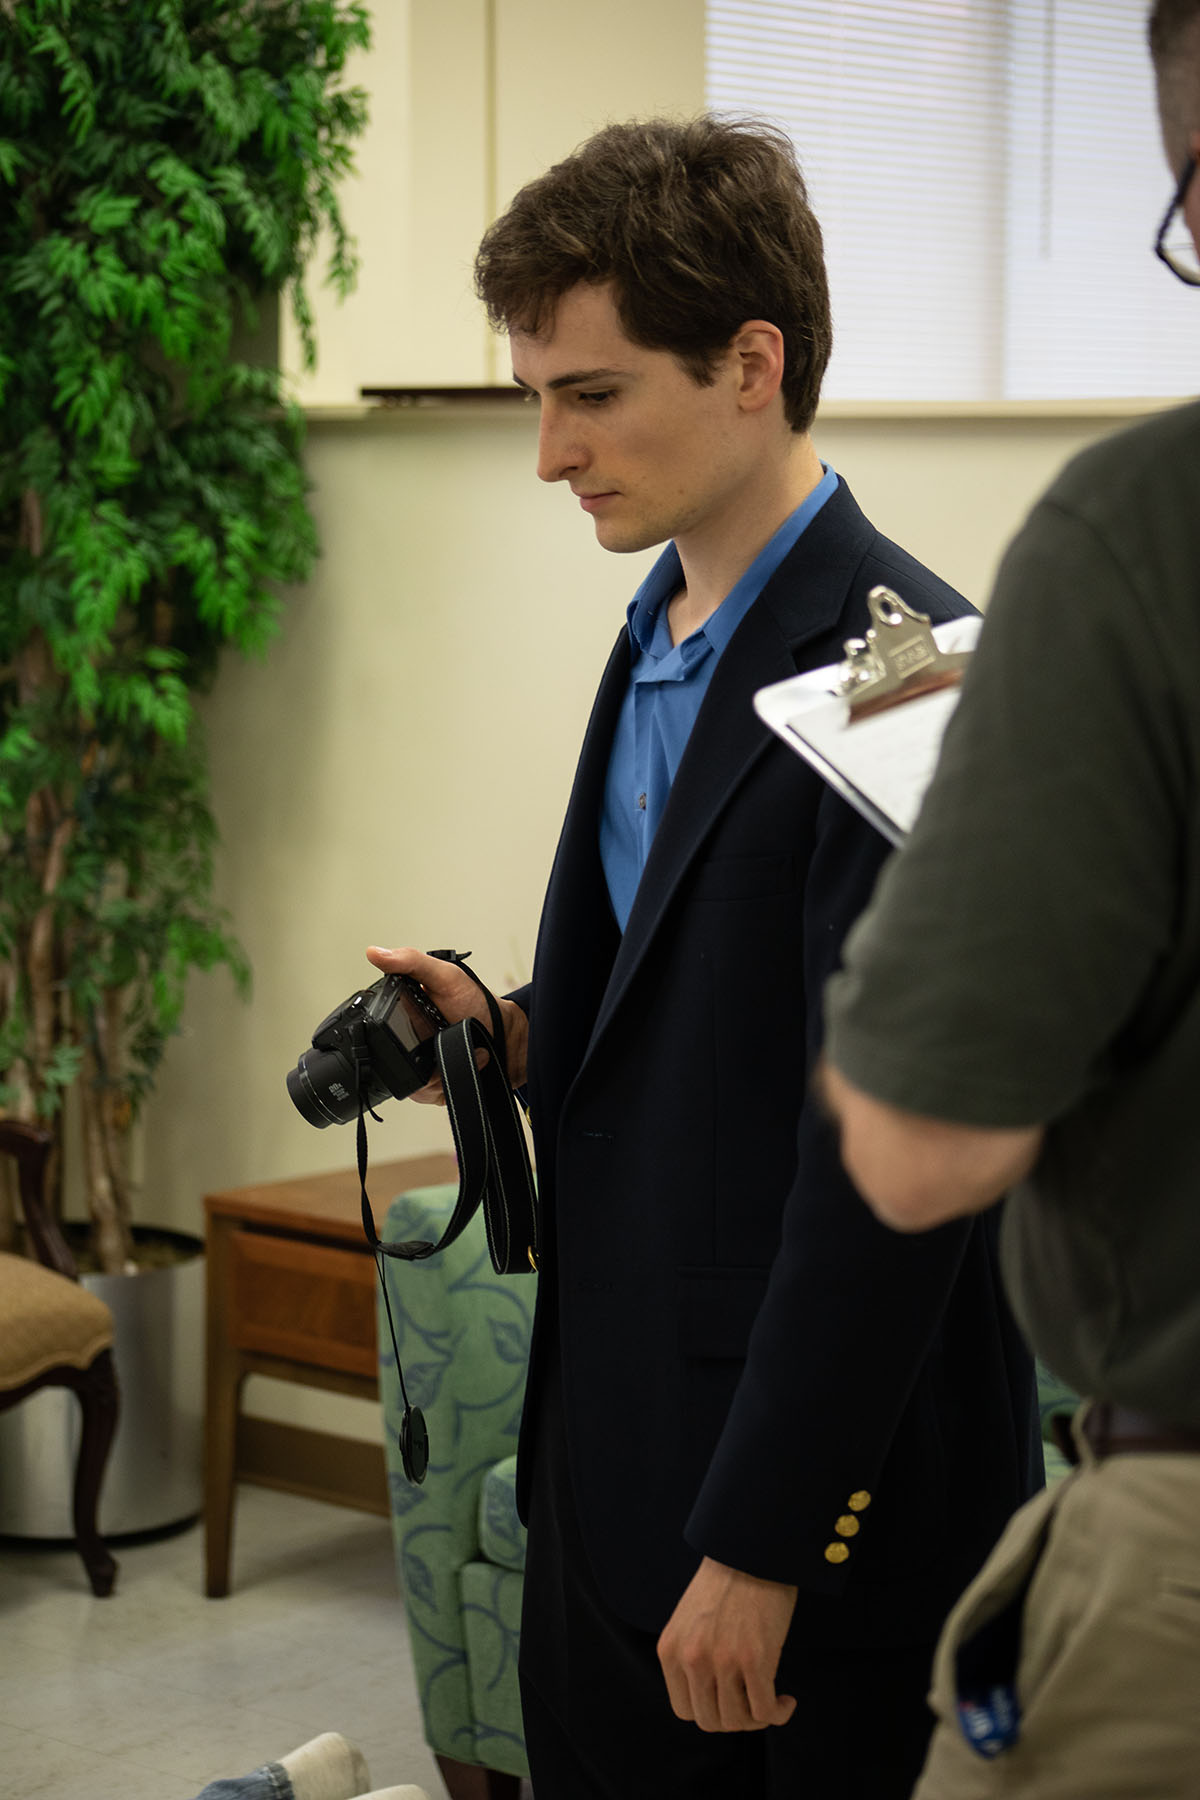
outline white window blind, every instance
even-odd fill
[[[707,104],[721,113],[765,117],[784,127],[794,142],[825,237],[834,311],[835,350],[824,392],[829,398],[968,400],[1178,396],[1200,388],[1200,293],[1179,285],[1152,254],[1152,237],[1173,185],[1160,148],[1143,0],[707,0]]]

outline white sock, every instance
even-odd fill
[[[366,1793],[370,1786],[369,1774],[363,1754],[340,1733],[326,1732],[279,1759],[291,1782],[295,1800],[351,1800]]]

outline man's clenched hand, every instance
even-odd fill
[[[775,1675],[798,1595],[795,1587],[760,1579],[705,1557],[658,1641],[658,1653],[675,1715],[708,1731],[758,1730],[786,1723],[796,1707],[795,1697],[775,1693]]]

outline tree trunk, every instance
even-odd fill
[[[94,1248],[103,1273],[114,1274],[123,1272],[133,1263],[133,1247],[126,1192],[122,1189],[120,1167],[124,1157],[121,1139],[125,1134],[119,1130],[100,1068],[90,1048],[85,1053],[79,1088],[86,1183],[92,1220]]]
[[[56,957],[55,896],[63,877],[69,845],[74,831],[74,820],[61,817],[51,824],[55,809],[51,796],[44,791],[33,796],[27,808],[26,827],[31,842],[44,843],[46,847],[40,870],[40,884],[45,900],[32,922],[26,954],[33,1057],[30,1075],[35,1105],[40,1107],[43,1097],[43,1075],[61,1035],[57,997],[60,973]]]

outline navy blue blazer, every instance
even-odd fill
[[[629,674],[628,635],[623,630],[599,686],[548,887],[531,983],[517,998],[530,1013],[529,1099],[539,1174],[542,1263],[518,1478],[524,1506],[546,1358],[560,1355],[570,1460],[581,1529],[602,1592],[628,1622],[658,1632],[703,1555],[800,1588],[793,1638],[880,1645],[927,1641],[1015,1508],[1042,1479],[1031,1364],[1002,1297],[991,1215],[904,1237],[879,1224],[845,1179],[832,1133],[805,1084],[821,1038],[821,991],[888,850],[884,841],[756,718],[751,695],[764,684],[841,659],[844,640],[866,630],[868,589],[883,581],[937,622],[969,610],[963,599],[870,525],[842,482],[761,593],[720,658],[682,759],[623,936],[609,904],[598,848],[598,820],[612,735]]]

